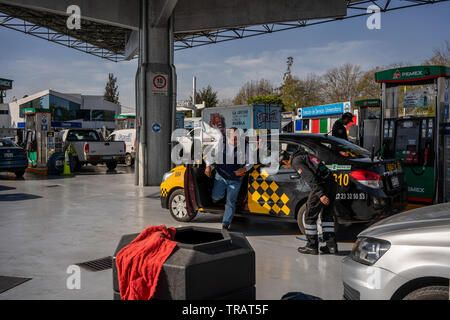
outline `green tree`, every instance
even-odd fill
[[[218,103],[218,99],[217,96],[218,92],[213,90],[212,88],[209,84],[206,88],[202,88],[199,92],[196,93],[196,104],[200,104],[205,101],[205,107],[208,108],[216,107]]]
[[[105,87],[104,96],[104,100],[112,102],[116,104],[119,104],[119,94],[117,82],[117,79],[112,72],[108,74],[108,79],[107,83]]]
[[[247,104],[255,104],[274,105],[283,105],[282,98],[281,100],[280,96],[273,94],[269,95],[260,95],[247,100]]]
[[[383,67],[376,67],[367,71],[362,74],[359,81],[357,85],[358,97],[356,100],[363,99],[379,99],[381,91],[380,84],[375,82],[375,73],[383,70]]]
[[[295,76],[287,76],[284,82],[280,88],[280,93],[282,101],[284,106],[284,110],[288,111],[292,111],[296,109],[296,107],[304,107],[304,86],[303,81]]]

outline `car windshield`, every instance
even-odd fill
[[[0,147],[17,147],[17,146],[14,142],[10,140],[3,139],[1,140],[0,141]]]
[[[83,130],[70,130],[68,134],[67,140],[70,141],[100,141],[100,139],[97,133],[98,132],[93,131]]]
[[[327,139],[321,140],[321,144],[344,157],[351,158],[370,158],[371,154],[369,151],[354,144],[345,140],[331,137]]]

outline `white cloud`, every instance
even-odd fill
[[[219,99],[233,98],[239,89],[245,82],[262,78],[268,79],[276,85],[280,84],[286,68],[286,58],[291,55],[294,59],[292,73],[303,78],[309,73],[321,74],[327,70],[348,62],[360,65],[364,69],[383,64],[388,60],[377,41],[363,40],[362,41],[330,42],[322,46],[288,49],[271,49],[228,56],[213,54],[216,50],[198,50],[176,55],[176,64],[178,80],[178,100],[187,99],[192,93],[192,76],[197,76],[197,89],[211,85],[219,94]],[[112,72],[117,76],[120,94],[120,100],[123,105],[130,107],[135,106],[134,87],[137,61],[115,63],[99,59],[88,58],[84,59],[67,59],[63,57],[56,59],[51,59],[33,56],[14,61],[10,61],[6,63],[7,74],[15,75],[14,90],[8,93],[8,97],[16,96],[21,97],[25,94],[31,94],[49,88],[63,92],[102,95],[107,79],[108,73]]]

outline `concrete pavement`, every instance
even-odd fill
[[[164,224],[168,226],[195,225],[216,228],[221,228],[221,216],[200,213],[191,223],[183,224],[172,219],[168,211],[160,207],[159,187],[138,187],[134,185],[134,176],[128,168],[118,167],[117,173],[107,174],[103,168],[85,167],[80,174],[73,178],[43,179],[26,174],[25,180],[14,180],[6,174],[0,174],[0,275],[33,278],[27,282],[1,294],[0,299],[112,299],[112,269],[95,272],[81,269],[81,290],[66,289],[67,267],[73,264],[112,255],[121,235],[140,232],[147,226]],[[297,253],[297,247],[305,244],[296,238],[298,231],[296,224],[274,220],[262,220],[258,218],[236,218],[231,230],[246,234],[256,253],[256,281],[257,299],[279,299],[288,292],[301,292],[325,299],[342,299],[342,289],[340,278],[340,263],[343,256],[305,256]],[[351,243],[340,243],[341,250],[351,250]]]

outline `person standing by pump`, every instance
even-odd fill
[[[340,119],[339,119],[333,124],[332,131],[332,136],[346,140],[348,140],[346,125],[347,125],[353,121],[353,115],[349,112],[347,112],[342,115]]]
[[[317,255],[319,251],[317,224],[319,217],[321,217],[321,222],[323,237],[327,245],[319,249],[323,254],[338,254],[338,249],[334,227],[334,201],[336,197],[337,185],[330,170],[326,167],[325,163],[321,161],[314,156],[309,154],[301,148],[285,162],[284,168],[294,168],[301,177],[307,182],[311,189],[306,204],[306,211],[304,215],[304,223],[307,240],[306,246],[297,248],[300,253]]]

